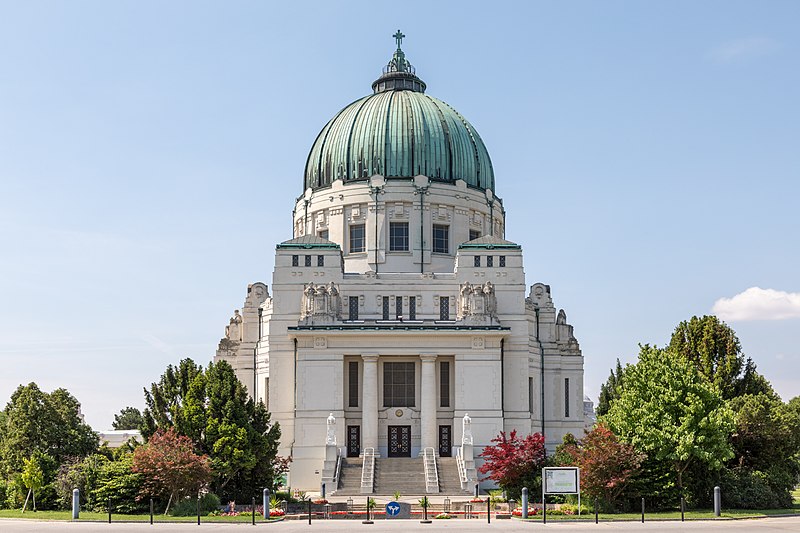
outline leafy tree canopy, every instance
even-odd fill
[[[596,409],[596,414],[598,417],[606,414],[609,410],[611,405],[621,394],[624,378],[623,374],[624,370],[619,359],[616,359],[616,369],[611,369],[610,375],[605,384],[601,384],[601,388],[598,405]]]
[[[538,494],[541,489],[541,469],[545,464],[546,459],[544,441],[544,437],[539,433],[535,433],[522,438],[518,438],[516,430],[512,430],[508,435],[504,432],[492,439],[493,445],[487,446],[480,455],[485,461],[478,471],[483,474],[489,474],[487,478],[493,480],[513,498],[519,498],[523,487],[527,486],[532,494]]]
[[[131,407],[126,407],[121,410],[119,414],[114,415],[114,419],[112,426],[114,430],[139,430],[143,424],[143,418],[141,413],[137,408]]]
[[[3,426],[0,432],[0,468],[7,479],[12,473],[22,471],[24,459],[32,457],[37,452],[52,457],[59,464],[69,457],[82,457],[93,453],[98,448],[98,436],[80,417],[80,404],[66,389],[57,389],[49,394],[41,391],[35,383],[19,387],[12,395],[0,419]]]
[[[716,387],[701,377],[691,363],[664,350],[646,345],[640,347],[639,361],[634,365],[628,365],[625,370],[625,386],[619,399],[614,402],[602,421],[624,442],[630,443],[639,451],[647,454],[650,458],[667,463],[677,475],[678,487],[682,487],[682,474],[691,463],[700,462],[712,470],[719,469],[734,454],[727,439],[734,429],[733,413],[724,401]]]
[[[694,317],[689,320],[681,322],[674,331],[667,350],[692,363],[701,374],[719,389],[725,400],[745,394],[769,393],[774,394],[768,382],[756,372],[756,366],[750,358],[746,358],[742,351],[740,343],[734,331],[715,316]]]
[[[275,479],[283,465],[277,453],[280,431],[278,424],[271,424],[269,414],[262,403],[254,403],[228,363],[224,362],[213,363],[205,370],[189,359],[184,359],[177,367],[169,366],[159,382],[152,385],[149,391],[145,391],[144,435],[149,438],[156,429],[174,428],[180,434],[190,438],[197,453],[209,455],[213,471],[212,490],[225,501],[250,497],[265,487],[274,488]]]

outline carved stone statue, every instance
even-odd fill
[[[336,420],[332,413],[331,413],[327,419],[327,428],[326,445],[331,445],[336,446]]]
[[[240,316],[239,310],[235,310],[234,315],[230,320],[229,325],[225,329],[225,338],[233,342],[241,342],[242,338],[242,329],[241,325],[243,320],[241,314]]]
[[[473,438],[471,428],[471,419],[466,412],[462,421],[462,445],[473,445]]]
[[[566,325],[567,323],[567,319],[565,311],[562,308],[558,313],[556,321],[557,326],[558,325]]]
[[[497,306],[494,285],[489,281],[483,284],[472,284],[468,282],[461,284],[459,291],[457,314],[457,319],[470,324],[497,324]]]

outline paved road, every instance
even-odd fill
[[[800,532],[800,517],[744,520],[676,522],[648,522],[644,524],[637,522],[575,523],[555,522],[544,525],[540,522],[525,523],[515,520],[493,520],[490,525],[478,520],[434,520],[432,524],[426,525],[414,520],[378,521],[372,525],[364,525],[357,521],[334,520],[314,522],[311,526],[302,521],[288,521],[258,525],[260,530],[274,533],[326,531],[357,531],[365,533],[378,532],[401,532],[443,530],[455,532],[524,531],[531,533],[546,530],[570,533],[617,531],[690,531],[699,533],[742,532],[770,533],[775,532]],[[166,533],[212,531],[245,533],[253,527],[249,524],[161,524],[151,526],[146,523],[95,523],[43,522],[31,520],[12,520],[2,519],[0,523],[0,533],[54,532],[79,533],[138,533],[158,531]]]

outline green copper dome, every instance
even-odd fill
[[[375,173],[388,178],[408,178],[422,174],[435,181],[451,182],[462,179],[471,187],[494,190],[494,174],[488,151],[474,127],[452,107],[440,100],[425,94],[426,84],[416,76],[400,47],[402,35],[399,31],[395,36],[399,46],[380,78],[373,83],[374,94],[362,98],[345,107],[330,120],[321,131],[310,151],[305,170],[305,188],[317,189],[328,186],[337,178],[347,182],[367,179]]]

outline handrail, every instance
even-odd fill
[[[341,466],[344,454],[344,448],[337,448],[337,459],[336,464],[333,475],[333,479],[332,479],[335,489],[338,489],[339,485],[339,478],[341,471]]]
[[[457,447],[456,456],[456,462],[460,481],[462,485],[462,489],[468,481],[466,470],[463,457],[463,447]]]
[[[361,482],[361,493],[372,493],[374,490],[374,478],[375,456],[374,448],[370,447],[364,449]]]
[[[436,458],[434,449],[431,446],[424,449],[423,455],[426,489],[426,493],[437,493],[440,491]]]

